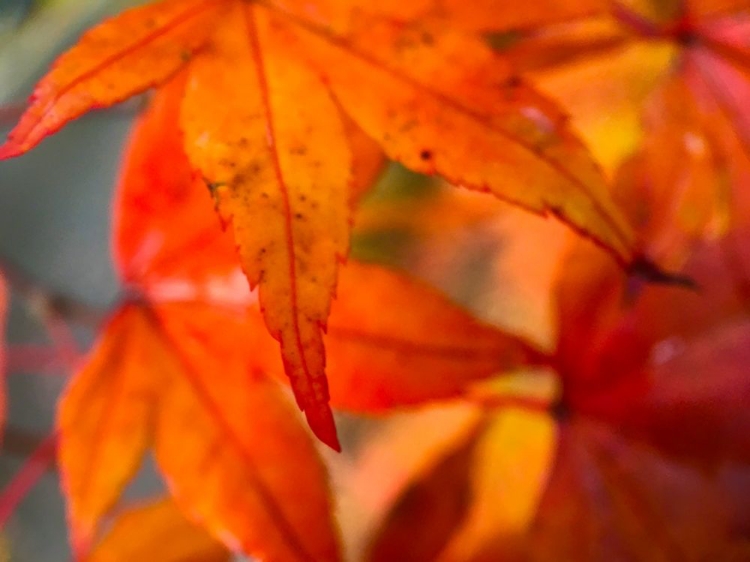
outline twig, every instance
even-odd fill
[[[11,425],[6,425],[2,439],[2,452],[11,455],[24,458],[31,456],[49,437],[48,435],[42,435],[38,433],[15,427]]]
[[[33,312],[43,319],[52,316],[81,325],[95,328],[99,326],[106,316],[106,310],[93,306],[70,297],[50,290],[5,258],[0,257],[0,272],[13,290],[29,304]]]
[[[0,528],[4,527],[7,522],[18,506],[49,468],[53,465],[56,454],[57,444],[57,434],[52,434],[44,439],[33,451],[21,468],[0,494]]]
[[[56,348],[47,345],[29,344],[17,344],[15,345],[7,345],[5,352],[6,367],[7,373],[22,372],[37,372],[45,374],[56,374],[60,373],[67,367],[72,367],[72,365],[67,365],[61,357],[59,352]]]

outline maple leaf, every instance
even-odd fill
[[[109,511],[138,466],[147,446],[152,446],[161,471],[180,508],[231,548],[273,560],[338,560],[337,538],[331,519],[329,493],[325,472],[312,442],[277,383],[264,376],[265,362],[278,362],[258,312],[247,313],[256,304],[242,276],[231,238],[224,233],[207,204],[207,191],[194,189],[191,172],[181,148],[176,118],[182,85],[179,79],[160,92],[134,132],[119,189],[115,238],[118,269],[133,296],[113,315],[82,370],[74,378],[60,402],[58,418],[60,471],[67,501],[73,546],[78,554],[87,552],[103,515]]]
[[[60,460],[75,544],[82,550],[136,468],[145,449],[152,443],[159,464],[178,502],[190,512],[198,510],[204,525],[224,539],[234,535],[245,552],[258,552],[266,544],[299,545],[295,529],[313,528],[326,518],[309,506],[326,505],[316,489],[325,490],[314,456],[265,374],[281,376],[283,372],[252,295],[242,281],[233,244],[205,203],[206,191],[193,189],[193,179],[178,144],[179,136],[173,116],[182,87],[183,75],[159,94],[134,133],[123,169],[116,210],[114,248],[119,272],[133,296],[110,321],[84,369],[75,378],[60,405]],[[521,341],[479,323],[425,285],[394,272],[352,262],[342,272],[340,296],[332,308],[326,343],[330,349],[333,404],[356,411],[377,411],[394,406],[458,395],[469,380],[485,378],[502,369],[526,362],[535,350]],[[259,547],[244,528],[268,527],[253,509],[245,516],[222,500],[229,497],[245,506],[254,504],[253,495],[268,477],[271,499],[258,492],[261,503],[283,535],[279,540],[267,529]],[[221,483],[205,493],[207,456],[220,444],[226,458],[210,457]],[[298,458],[290,469],[257,475],[248,457],[269,468]],[[251,493],[237,495],[232,484],[243,477],[249,480]],[[240,427],[253,426],[252,444],[245,444]],[[353,368],[368,358],[375,347],[380,354],[364,369]],[[227,466],[246,466],[246,473],[230,478]],[[307,545],[285,555],[304,559]],[[312,521],[298,520],[300,502]],[[417,303],[421,314],[406,314]],[[301,502],[302,488],[313,496]],[[359,289],[365,282],[370,289],[364,296]],[[303,478],[295,470],[312,472]],[[297,481],[293,490],[285,480]]]
[[[365,560],[388,560],[405,551],[412,560],[467,561],[510,559],[536,560],[673,559],[743,557],[748,550],[739,530],[744,528],[748,494],[734,485],[720,467],[745,473],[750,447],[746,438],[750,387],[742,369],[748,351],[746,232],[734,231],[735,251],[727,253],[727,240],[707,245],[691,256],[688,272],[701,285],[701,294],[669,287],[645,286],[640,281],[624,279],[616,263],[593,246],[579,243],[567,257],[554,286],[560,335],[556,351],[548,358],[560,391],[541,395],[510,386],[467,389],[461,417],[433,418],[423,424],[394,424],[365,459],[354,486],[382,482],[385,498],[365,499],[365,509],[381,513],[380,520],[370,524],[371,542]],[[649,213],[658,228],[646,222],[645,232],[665,233],[662,215]],[[658,190],[654,202],[663,205]],[[440,533],[419,531],[440,528]]]
[[[112,527],[87,560],[91,562],[109,562],[119,560],[133,560],[141,558],[151,558],[166,562],[184,562],[190,560],[200,560],[206,562],[229,562],[232,557],[231,553],[202,530],[186,520],[183,514],[169,497],[130,507],[119,513]]]
[[[692,257],[689,271],[701,284],[701,294],[675,292],[663,287],[650,287],[632,304],[627,304],[627,291],[611,266],[589,249],[579,249],[574,259],[583,266],[559,284],[561,315],[560,369],[569,374],[568,399],[575,410],[604,420],[628,436],[644,441],[693,464],[709,466],[728,461],[747,462],[750,449],[741,429],[748,423],[744,411],[748,396],[747,380],[739,368],[747,349],[747,299],[734,271],[736,264],[726,259],[726,242],[704,247]],[[590,351],[584,355],[575,351],[581,337],[590,342]],[[576,292],[587,289],[596,296],[586,303]],[[735,257],[744,269],[748,254],[744,251]],[[594,275],[588,266],[598,269]]]
[[[342,272],[339,298],[333,305],[326,342],[329,359],[329,374],[333,406],[357,412],[377,412],[400,406],[454,397],[463,393],[471,381],[485,379],[499,372],[530,362],[537,352],[529,345],[519,339],[476,321],[465,311],[425,284],[409,277],[375,266],[367,266],[351,262]],[[367,285],[366,293],[360,290]]]
[[[232,0],[165,0],[126,12],[92,29],[66,54],[61,57],[35,90],[30,107],[0,150],[0,159],[20,154],[89,108],[105,106],[164,82],[182,66],[189,67],[180,119],[185,133],[185,152],[212,190],[219,213],[234,232],[250,286],[256,285],[268,330],[281,344],[282,356],[298,402],[319,438],[336,449],[335,428],[328,403],[323,336],[336,283],[337,264],[348,253],[352,172],[359,159],[343,116],[344,112],[392,158],[417,171],[440,174],[468,188],[488,192],[539,213],[554,213],[607,248],[626,265],[634,260],[631,229],[611,201],[601,171],[569,128],[564,112],[522,80],[478,37],[444,30],[434,4],[415,6],[393,2],[371,7],[323,0],[305,4]],[[443,16],[456,15],[465,29],[476,28],[477,13],[464,2],[450,2]],[[577,2],[576,12],[589,13],[589,2]],[[538,20],[543,11],[529,9],[529,16]]]

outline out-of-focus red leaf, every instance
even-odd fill
[[[722,559],[732,538],[725,505],[708,478],[699,472],[668,461],[654,451],[626,440],[607,427],[585,419],[576,419],[563,425],[552,477],[542,498],[536,520],[525,538],[526,560],[608,560],[621,559],[644,560],[678,560]],[[498,543],[495,557],[502,553],[502,545]],[[476,560],[492,560],[491,555]]]
[[[86,562],[123,562],[140,559],[155,560],[162,562],[229,562],[232,558],[231,553],[202,529],[189,522],[171,499],[165,498],[131,507],[120,513],[108,533],[97,546]]]
[[[747,523],[744,507],[749,499],[745,490],[723,471],[734,470],[744,478],[749,449],[746,437],[750,399],[744,368],[750,332],[747,325],[748,275],[747,234],[735,230],[729,239],[696,245],[684,272],[696,279],[700,290],[650,285],[638,277],[625,278],[612,257],[590,243],[579,241],[562,264],[555,289],[560,325],[558,348],[552,362],[563,387],[558,404],[550,409],[559,432],[557,460],[541,472],[551,477],[521,479],[530,486],[517,498],[479,499],[476,508],[468,507],[465,517],[453,511],[451,538],[437,560],[593,560],[626,559],[642,560],[741,559],[748,547],[742,536]],[[668,198],[658,187],[640,193],[629,183],[626,193],[640,198],[628,211],[645,210],[643,244],[671,226],[684,229],[660,215]],[[491,492],[501,488],[500,467],[477,453],[482,449],[475,444],[474,474],[487,474]],[[418,471],[402,477],[404,495],[393,501],[393,521],[411,489],[422,489],[433,477]],[[402,539],[387,528],[373,539],[381,552],[384,540],[392,553]],[[495,444],[525,470],[528,465],[497,437],[486,442]],[[526,505],[528,518],[499,517],[508,511]],[[412,525],[411,542],[420,542],[419,527]],[[441,550],[443,542],[427,537],[427,545]],[[450,494],[464,489],[463,479]],[[523,442],[531,448],[530,431]],[[541,414],[552,428],[553,418]],[[491,498],[490,490],[477,498]],[[541,495],[538,511],[533,507]]]
[[[660,342],[654,358],[652,387],[645,397],[629,407],[625,415],[618,423],[624,431],[653,443],[662,450],[687,459],[714,463],[734,461],[746,463],[750,460],[750,417],[746,414],[750,404],[750,380],[742,367],[750,362],[750,324],[745,320],[716,328],[697,338],[687,340],[677,337]]]
[[[57,131],[66,123],[93,108],[104,107],[117,103],[162,82],[188,61],[196,51],[204,45],[217,17],[226,3],[222,0],[163,0],[153,4],[127,11],[98,25],[85,34],[76,45],[58,59],[49,73],[35,88],[29,107],[5,144],[0,147],[0,159],[17,156],[32,148],[48,135]]]
[[[341,297],[334,303],[326,343],[329,349],[329,373],[333,405],[356,411],[378,411],[397,406],[453,397],[465,390],[468,383],[526,363],[532,351],[526,343],[495,328],[477,322],[465,311],[422,283],[379,267],[362,265],[352,262],[342,269],[339,292]]]
[[[730,559],[729,554],[746,550],[739,531],[733,531],[730,505],[709,475],[666,459],[657,451],[616,433],[613,428],[592,419],[578,416],[561,423],[556,431],[549,416],[520,412],[522,425],[508,423],[517,414],[510,410],[498,416],[494,429],[479,434],[483,445],[476,444],[476,435],[454,445],[473,446],[471,488],[464,500],[470,507],[452,511],[454,528],[444,532],[450,537],[437,537],[420,523],[432,514],[413,507],[416,512],[403,521],[413,532],[404,540],[387,525],[376,537],[377,552],[413,548],[417,543],[443,551],[424,560],[487,562],[498,560],[617,560]],[[400,506],[408,506],[410,490],[428,492],[437,472],[424,469],[403,479],[408,483],[385,522],[398,520]],[[441,490],[449,496],[466,489],[464,469],[460,480],[449,490]],[[449,449],[433,452],[431,458],[449,458]],[[414,443],[420,436],[411,434]]]
[[[732,237],[697,246],[683,273],[696,282],[698,290],[646,284],[636,278],[627,280],[620,276],[616,266],[608,256],[587,244],[578,245],[568,258],[558,284],[558,303],[562,334],[558,346],[559,367],[568,399],[579,410],[608,419],[619,425],[621,417],[635,420],[630,414],[638,402],[661,384],[653,369],[661,369],[660,365],[714,331],[725,331],[744,317],[748,311],[747,274],[750,258],[746,250],[746,235],[736,231]],[[710,380],[712,360],[695,366],[696,376]],[[738,386],[735,394],[738,399],[744,395]],[[581,348],[581,341],[587,342],[584,352]]]

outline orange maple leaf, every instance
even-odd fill
[[[176,119],[182,87],[179,79],[160,92],[134,133],[119,189],[115,238],[118,267],[131,295],[110,320],[82,370],[74,378],[60,402],[58,419],[60,471],[67,501],[74,549],[79,555],[89,548],[102,516],[109,511],[138,466],[147,447],[151,445],[167,484],[181,508],[232,549],[274,560],[338,560],[338,537],[333,525],[326,472],[312,442],[279,385],[262,374],[279,360],[269,347],[269,337],[241,273],[231,238],[222,232],[208,204],[206,189],[195,189],[182,148]]]
[[[329,361],[329,374],[333,406],[359,413],[385,411],[396,407],[459,396],[465,392],[470,382],[485,379],[499,372],[529,363],[537,354],[533,347],[521,340],[477,321],[467,312],[424,283],[381,267],[360,265],[352,261],[342,272],[339,299],[334,303],[326,339]]]
[[[91,30],[61,58],[36,88],[30,107],[0,150],[0,158],[16,157],[87,109],[109,105],[167,80],[182,66],[189,67],[180,120],[185,133],[185,152],[211,189],[220,215],[233,229],[248,281],[257,286],[268,331],[281,342],[282,356],[298,402],[319,438],[337,448],[326,383],[323,336],[336,283],[337,263],[348,254],[352,168],[357,165],[343,113],[380,145],[388,156],[419,172],[440,174],[470,189],[485,191],[539,213],[553,212],[609,249],[625,265],[633,260],[632,231],[610,199],[601,171],[571,131],[564,113],[524,81],[478,37],[444,30],[445,19],[456,13],[459,27],[476,28],[477,14],[464,2],[452,2],[443,9],[433,2],[414,6],[401,2],[362,6],[324,0],[301,3],[230,0],[165,0],[123,13]],[[589,2],[576,2],[576,9],[588,14]],[[508,185],[507,176],[522,180]]]
[[[75,547],[82,552],[92,540],[102,516],[110,510],[150,444],[177,502],[218,537],[247,552],[292,559],[334,559],[325,482],[320,463],[274,385],[265,375],[284,375],[254,298],[243,280],[231,238],[222,231],[206,203],[207,191],[197,188],[182,150],[176,119],[184,74],[160,91],[134,133],[124,165],[116,206],[114,247],[119,273],[126,285],[126,301],[112,317],[83,370],[77,374],[59,405],[60,462]],[[331,357],[332,403],[353,411],[379,411],[396,406],[460,395],[468,382],[529,361],[536,352],[524,342],[482,324],[427,286],[397,273],[352,262],[342,272],[339,298],[333,304],[326,341]]]

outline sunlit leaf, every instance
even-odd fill
[[[115,240],[119,266],[131,292],[129,304],[124,304],[104,332],[103,341],[76,377],[64,400],[59,420],[61,434],[61,462],[69,502],[76,552],[85,553],[102,516],[112,507],[147,444],[152,444],[164,477],[186,515],[232,549],[271,560],[337,560],[338,540],[332,520],[327,477],[313,444],[279,384],[265,375],[284,371],[257,307],[257,299],[239,272],[239,260],[206,200],[209,196],[204,186],[193,181],[180,145],[177,116],[184,80],[179,77],[158,95],[133,135],[118,194],[118,215]]]
[[[617,209],[610,204],[601,174],[586,150],[568,129],[565,115],[516,75],[505,61],[494,55],[482,42],[460,34],[435,34],[428,28],[418,29],[368,22],[365,29],[349,42],[328,41],[314,33],[299,34],[307,51],[329,80],[332,90],[345,109],[360,126],[383,146],[388,156],[419,172],[440,174],[453,183],[482,191],[488,191],[536,212],[554,212],[610,249],[624,262],[630,261],[631,230]],[[510,175],[519,182],[509,184],[505,178]]]
[[[0,150],[0,159],[19,155],[36,145],[46,136],[57,131],[67,122],[94,108],[112,105],[164,81],[189,59],[204,43],[215,19],[224,3],[220,0],[167,0],[151,5],[130,10],[95,27],[84,35],[76,45],[58,59],[50,73],[36,86],[29,108]]]
[[[339,447],[328,402],[322,334],[335,285],[337,264],[348,252],[349,211],[348,207],[351,158],[338,110],[317,75],[299,61],[294,40],[284,33],[277,16],[264,8],[238,3],[214,38],[211,49],[191,66],[183,109],[187,154],[211,187],[221,215],[233,229],[242,257],[243,267],[252,287],[258,285],[261,304],[270,333],[280,341],[284,362],[298,401],[315,433],[334,449]],[[238,65],[246,70],[239,76],[233,71]],[[305,104],[296,103],[304,96]]]

